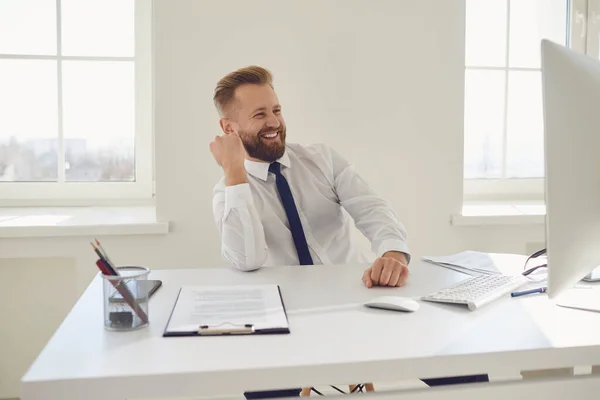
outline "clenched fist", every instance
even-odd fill
[[[370,288],[374,286],[403,286],[407,280],[409,272],[405,255],[402,253],[391,251],[386,253],[375,261],[372,266],[365,271],[362,279],[366,287]]]
[[[247,175],[245,170],[244,163],[246,153],[240,137],[235,133],[230,133],[223,136],[216,136],[214,140],[210,143],[210,150],[217,163],[223,168],[225,175],[225,182],[226,186],[232,186],[248,182]]]
[[[217,163],[226,171],[232,169],[243,168],[245,156],[245,150],[240,137],[236,133],[232,133],[221,136],[216,136],[214,140],[210,144],[210,150]]]

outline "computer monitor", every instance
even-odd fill
[[[546,237],[548,272],[548,295],[555,300],[600,265],[600,61],[589,56],[581,54],[548,40],[543,40],[541,46],[541,56],[545,142],[545,187],[546,211]],[[600,308],[600,296],[596,304]]]

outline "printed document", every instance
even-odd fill
[[[242,286],[182,286],[166,330],[169,333],[197,332],[202,326],[217,329],[233,329],[251,326],[256,331],[274,329],[288,328],[288,322],[278,285],[246,285]]]
[[[498,268],[490,254],[473,251],[464,251],[453,255],[434,257],[423,257],[424,261],[471,275],[488,275],[499,274]]]

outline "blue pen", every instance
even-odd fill
[[[540,288],[523,291],[517,292],[513,292],[511,293],[511,297],[516,297],[529,294],[538,293],[544,293],[547,291],[547,287],[542,287]]]

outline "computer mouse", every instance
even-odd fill
[[[381,297],[376,297],[363,304],[367,307],[389,310],[400,311],[413,312],[419,310],[419,303],[412,299],[404,297],[396,296],[379,296]]]

